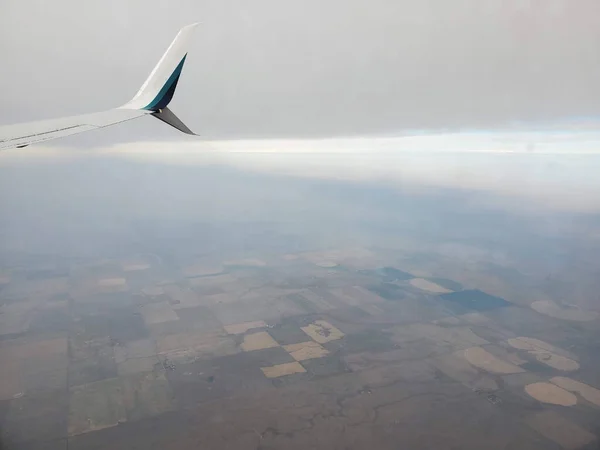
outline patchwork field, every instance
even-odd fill
[[[21,287],[18,269],[2,277],[6,287],[0,317],[0,415],[4,448],[98,449],[119,448],[229,448],[233,449],[278,448],[396,448],[399,441],[407,448],[479,448],[500,449],[590,448],[598,443],[595,425],[600,419],[600,388],[597,355],[571,323],[598,324],[594,315],[583,318],[579,312],[557,313],[558,309],[535,303],[529,307],[443,277],[414,276],[404,266],[375,266],[377,252],[354,249],[259,257],[239,257],[222,261],[197,261],[171,267],[150,258],[132,257],[123,262],[107,261],[75,266],[65,275]],[[282,266],[269,265],[272,260],[284,261]]]

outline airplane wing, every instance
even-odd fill
[[[193,30],[197,24],[192,24],[181,29],[169,47],[132,100],[118,108],[102,112],[62,118],[4,126],[0,126],[0,150],[25,147],[32,144],[109,126],[147,115],[153,116],[187,134],[195,135],[167,106],[172,99],[186,58],[189,39]]]

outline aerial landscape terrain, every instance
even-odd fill
[[[600,450],[600,0],[175,0],[60,0],[0,0],[0,43],[1,67],[0,150],[0,450]]]
[[[0,306],[0,420],[2,449],[273,449],[277,448],[382,449],[597,449],[600,430],[600,310],[598,306],[598,219],[594,213],[555,211],[532,206],[524,213],[521,199],[499,202],[493,193],[454,188],[393,189],[384,185],[250,173],[222,167],[176,167],[85,159],[48,165],[18,164],[1,167],[2,183]]]

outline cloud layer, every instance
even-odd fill
[[[554,209],[585,211],[600,211],[600,180],[597,176],[600,165],[600,132],[538,132],[488,133],[469,133],[409,136],[392,138],[208,141],[182,142],[145,142],[120,144],[109,147],[82,151],[66,147],[39,147],[3,152],[0,156],[0,167],[16,164],[60,164],[65,160],[93,158],[132,162],[138,164],[154,164],[193,167],[221,166],[270,175],[379,183],[404,188],[445,187],[494,193],[507,201],[512,208],[527,209],[530,201]]]

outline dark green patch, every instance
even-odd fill
[[[454,313],[461,314],[473,311],[487,311],[512,305],[502,298],[490,295],[480,290],[464,290],[466,291],[454,292],[440,295],[439,297]]]
[[[71,318],[66,308],[56,308],[52,309],[41,309],[34,312],[31,323],[28,330],[33,333],[48,333],[65,331],[65,332],[69,330],[71,325]]]
[[[449,279],[433,277],[430,277],[425,279],[439,285],[440,286],[450,290],[457,291],[462,290],[463,288],[462,284],[458,282]]]
[[[291,294],[286,297],[307,313],[310,314],[314,314],[320,312],[320,311],[314,303],[308,300],[300,294],[294,293],[296,294]]]
[[[376,271],[380,274],[385,282],[402,281],[408,280],[414,278],[412,274],[402,271],[393,267],[384,267]]]
[[[125,292],[119,292],[117,293],[108,293],[96,294],[88,296],[75,302],[73,306],[73,313],[75,316],[82,315],[109,313],[117,313],[121,314],[124,310],[132,310],[134,306],[132,295]]]
[[[268,330],[269,333],[273,338],[277,342],[281,345],[288,345],[303,342],[310,340],[309,336],[305,332],[301,330],[299,324],[291,321],[286,321],[280,324],[279,324]],[[302,324],[303,327],[306,324]],[[309,324],[310,320],[308,320]]]
[[[240,354],[198,361],[192,363],[180,364],[175,363],[165,372],[178,402],[182,407],[189,407],[200,403],[234,395],[238,393],[255,391],[270,386],[270,380],[266,378],[260,368],[261,364],[272,365],[271,361],[277,361],[285,359],[289,363],[291,358],[282,348],[261,350],[254,352],[245,352]]]
[[[24,392],[28,395],[35,396],[45,394],[49,392],[63,390],[67,384],[67,373],[68,363],[66,355],[55,355],[47,354],[38,358],[22,361],[21,366],[22,370],[21,377],[24,388]]]
[[[526,363],[519,366],[528,372],[534,373],[540,375],[551,377],[559,373],[559,371],[543,363],[538,361],[533,361],[531,360]]]
[[[0,429],[4,428],[3,427],[4,421],[7,414],[9,410],[11,400],[0,400]]]
[[[272,366],[286,363],[290,363],[295,361],[290,354],[281,347],[275,347],[273,348],[262,349],[244,353],[244,357],[248,360],[248,364],[258,368]]]
[[[339,356],[331,355],[330,356],[302,361],[301,363],[307,371],[312,377],[323,377],[350,372],[350,370]]]
[[[4,341],[8,341],[26,336],[28,332],[19,332],[15,333],[12,333],[0,335],[0,342]],[[1,446],[0,450],[2,450]]]
[[[320,319],[328,321],[339,328],[340,328],[341,324],[358,324],[362,323],[370,317],[372,317],[370,314],[357,306],[344,306],[346,307],[337,308],[326,312],[318,317],[313,318],[309,323],[315,320]],[[336,321],[339,326],[338,327]]]
[[[136,311],[124,311],[121,313],[115,313],[111,314],[109,322],[110,332],[110,337],[114,342],[122,343],[139,340],[148,336],[148,331],[142,316]]]
[[[367,286],[367,289],[385,299],[390,300],[398,300],[406,297],[405,290],[401,287],[392,283],[381,283],[383,284]]]
[[[70,387],[81,385],[116,377],[118,375],[116,365],[114,360],[106,358],[102,359],[97,358],[83,361],[71,362],[68,371],[68,383]]]
[[[143,318],[136,308],[131,306],[115,309],[99,309],[95,311],[92,309],[88,312],[77,314],[71,328],[72,334],[90,340],[110,336],[114,341],[122,343],[145,338],[148,334]]]
[[[73,325],[72,332],[71,334],[76,335],[83,340],[89,341],[95,339],[106,337],[110,336],[110,316],[106,314],[86,314],[76,319],[76,321]]]
[[[299,383],[308,381],[314,376],[308,372],[303,373],[298,373],[292,374],[270,379],[272,385],[276,387],[283,387],[288,386]],[[304,365],[304,362],[300,363]]]
[[[51,296],[47,301],[52,303],[55,302],[69,301],[72,299],[71,298],[68,294],[64,293],[59,293],[61,294],[56,294]]]
[[[81,336],[72,336],[69,340],[69,354],[68,381],[69,387],[93,382],[117,376],[117,368],[114,356],[114,352],[109,338],[101,339],[90,341]]]
[[[369,330],[361,332],[349,334],[340,340],[333,341],[323,344],[324,347],[332,353],[341,351],[347,354],[351,353],[372,352],[377,352],[389,350],[395,348],[389,334],[378,330]]]
[[[69,277],[69,270],[66,268],[56,268],[58,269],[38,270],[30,270],[26,272],[26,276],[28,280],[43,280],[47,279]]]
[[[27,442],[35,443],[51,440],[65,438],[67,431],[67,392],[54,391],[43,395],[32,396],[28,395],[12,400],[2,430],[1,438],[3,443],[19,444]],[[11,448],[28,448],[24,445],[16,445]]]
[[[80,434],[69,438],[69,450],[130,449],[152,449],[174,447],[183,448],[179,443],[181,438],[188,435],[189,431],[195,428],[190,421],[189,414],[184,411],[170,411],[155,416],[133,421],[127,421],[118,425],[93,432]],[[197,427],[202,433],[205,428]],[[55,450],[47,447],[42,450]],[[194,444],[190,444],[188,448],[193,448]],[[194,447],[199,448],[197,443]]]
[[[223,330],[221,324],[211,310],[205,306],[196,306],[198,307],[182,308],[175,311],[179,318],[178,322],[179,330],[192,331],[210,332]]]
[[[208,285],[210,286],[195,286],[191,289],[195,292],[200,295],[207,295],[205,296],[211,295],[220,294],[225,292],[224,289],[218,286],[212,286]]]
[[[532,337],[560,345],[567,338],[578,335],[574,330],[574,325],[565,321],[561,321],[538,313],[531,308],[512,306],[505,308],[500,308],[487,312],[486,316],[490,318],[497,327],[501,327],[513,333],[518,336],[525,336]]]
[[[526,282],[526,277],[517,270],[511,267],[507,267],[492,263],[485,263],[484,267],[488,272],[509,283],[512,285],[521,285]]]

